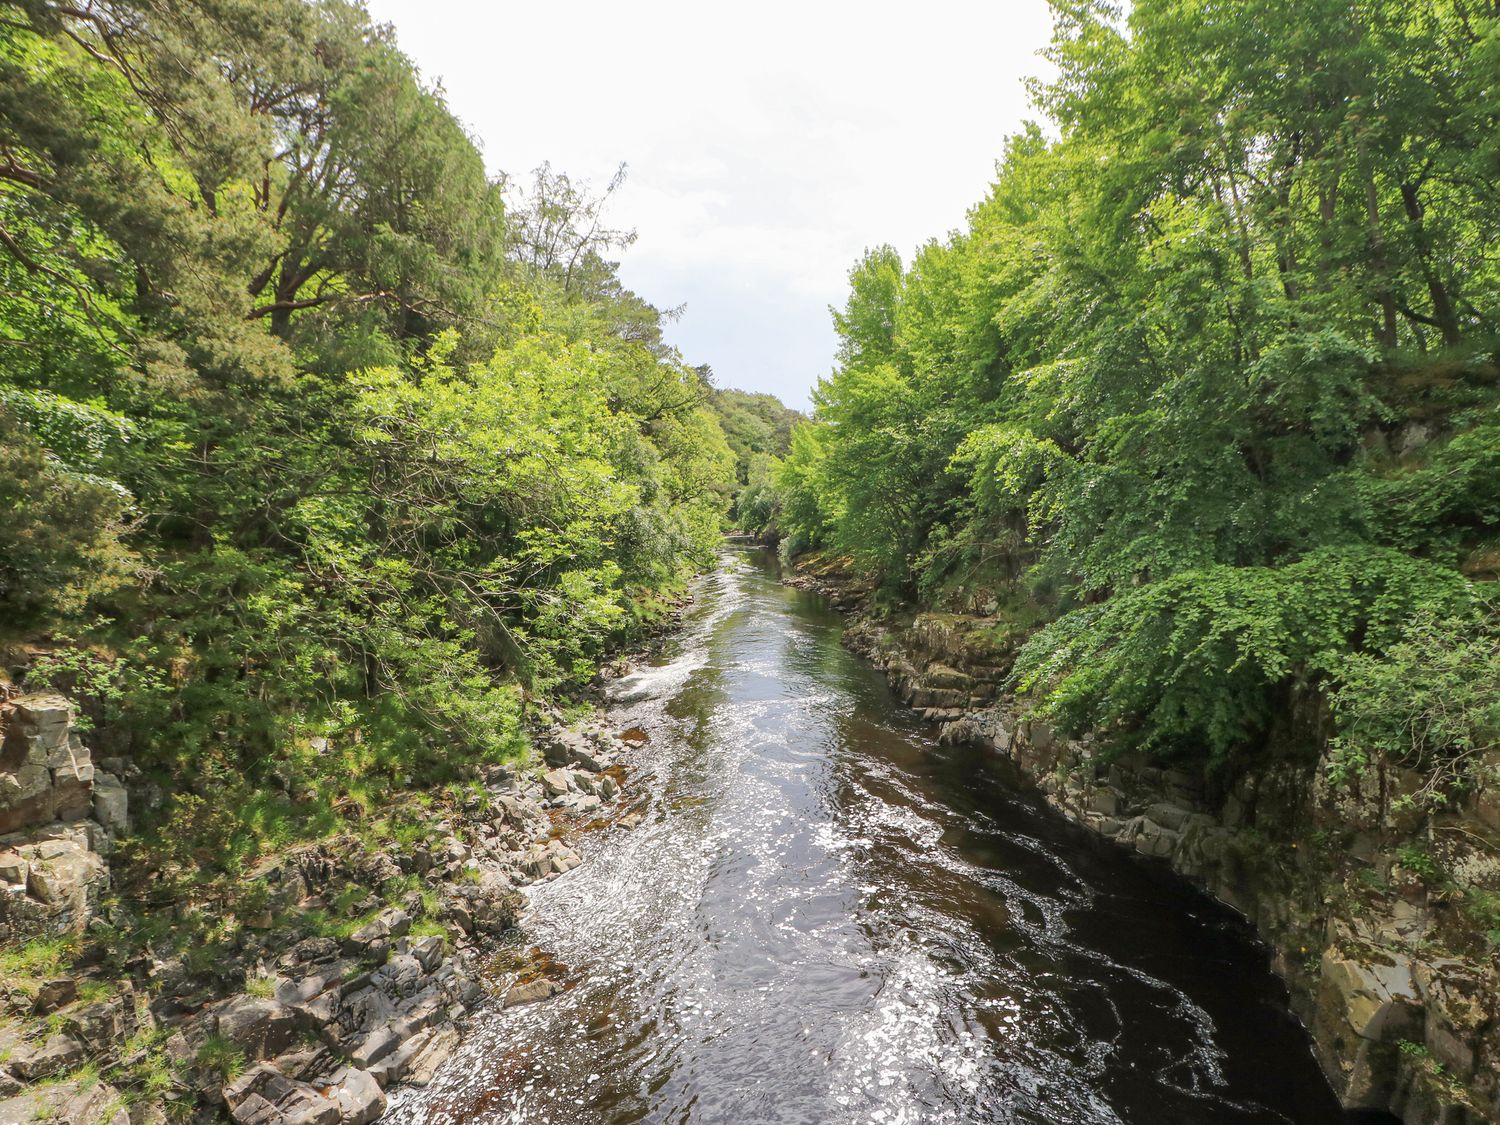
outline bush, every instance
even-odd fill
[[[1383,758],[1419,769],[1426,775],[1421,791],[1409,799],[1439,804],[1453,788],[1468,783],[1475,760],[1500,744],[1500,617],[1491,606],[1483,616],[1456,618],[1427,614],[1414,618],[1404,629],[1399,641],[1381,652],[1354,653],[1345,661],[1331,701],[1339,730],[1332,744],[1335,777],[1346,778],[1365,772],[1371,763]]]
[[[1042,712],[1068,730],[1107,726],[1120,734],[1120,745],[1205,754],[1215,760],[1266,732],[1278,687],[1336,685],[1363,653],[1376,660],[1402,642],[1404,623],[1417,613],[1460,619],[1476,611],[1473,587],[1454,571],[1381,547],[1319,550],[1286,567],[1215,567],[1185,572],[1160,582],[1119,593],[1110,601],[1070,612],[1032,637],[1017,658],[1014,683],[1039,697]]]
[[[131,500],[121,487],[96,476],[72,470],[47,449],[7,406],[0,402],[0,618],[16,631],[45,628],[59,619],[78,615],[92,597],[118,587],[132,571],[133,555],[122,542]]]

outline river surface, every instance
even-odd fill
[[[1028,795],[980,748],[937,748],[931,730],[896,702],[880,674],[839,646],[841,619],[816,596],[782,587],[762,555],[734,551],[702,582],[682,629],[656,661],[615,684],[611,714],[619,729],[640,725],[652,739],[630,755],[629,793],[646,802],[641,826],[584,837],[582,867],[530,890],[529,940],[565,965],[571,989],[542,1003],[490,1013],[425,1092],[402,1096],[388,1120],[415,1123],[734,1123],[738,1125],[953,1122],[1102,1123],[1326,1123],[1342,1117],[1262,952],[1230,913],[1145,863],[1090,838]]]

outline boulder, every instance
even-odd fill
[[[340,1125],[368,1125],[383,1114],[387,1105],[387,1100],[374,1076],[363,1070],[349,1068],[335,1078],[336,1084],[331,1094],[338,1108]]]
[[[551,979],[541,978],[527,982],[513,984],[507,992],[502,1007],[509,1007],[536,1002],[547,998],[561,991],[561,985]]]
[[[414,1086],[424,1086],[430,1083],[439,1067],[453,1053],[460,1041],[460,1033],[451,1026],[432,1030],[412,1054],[406,1068],[405,1081]]]
[[[225,1001],[214,1011],[217,1034],[243,1049],[249,1057],[264,1058],[280,1054],[296,1040],[298,1033],[298,1020],[294,1009],[276,1000],[239,995]]]
[[[223,1090],[223,1097],[233,1119],[239,1125],[341,1125],[341,1108],[334,1099],[308,1083],[286,1076],[275,1065],[263,1063],[250,1068]]]
[[[33,1013],[44,1015],[74,1001],[78,995],[78,984],[75,978],[62,977],[46,981],[39,987],[33,1002]]]
[[[373,919],[353,932],[344,942],[344,953],[354,956],[374,953],[377,948],[386,948],[391,940],[404,936],[410,929],[410,916],[399,908],[392,907],[382,911]]]
[[[569,750],[569,758],[572,763],[587,771],[598,773],[609,767],[612,763],[608,757],[589,745],[585,743],[570,745]]]
[[[542,778],[543,791],[549,797],[556,797],[564,794],[574,787],[572,771],[562,768],[546,771]]]
[[[131,1125],[131,1115],[126,1111],[120,1091],[106,1083],[80,1081],[59,1083],[29,1090],[0,1102],[0,1123],[7,1125],[27,1125],[44,1122],[61,1125]]]
[[[86,1057],[84,1044],[72,1036],[58,1032],[52,1034],[42,1045],[28,1045],[16,1049],[9,1061],[10,1068],[21,1077],[30,1081],[46,1078],[74,1069],[82,1064]]]

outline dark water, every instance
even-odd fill
[[[645,820],[635,832],[612,830],[587,840],[584,866],[532,891],[532,940],[570,968],[575,987],[549,1001],[491,1015],[424,1094],[399,1102],[390,1119],[405,1122],[919,1123],[924,1122],[1335,1123],[1341,1115],[1262,955],[1228,913],[1128,856],[1103,847],[1015,790],[982,750],[936,747],[930,731],[894,702],[881,676],[839,646],[840,619],[814,597],[781,587],[758,557],[737,553],[703,583],[683,631],[660,661],[617,685],[616,722],[652,733],[632,759],[637,793],[652,793]]]

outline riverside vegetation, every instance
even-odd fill
[[[514,887],[578,862],[547,815],[599,816],[619,790],[613,738],[588,727],[584,688],[603,658],[669,622],[689,576],[712,560],[724,516],[753,458],[785,451],[786,412],[763,399],[720,390],[662,341],[664,314],[622,285],[610,256],[634,237],[602,221],[607,196],[544,166],[513,190],[487,175],[475,142],[362,6],[337,0],[14,0],[0,6],[0,627],[5,751],[0,766],[0,975],[10,1015],[0,1032],[0,1118],[141,1121],[233,1114],[239,1121],[364,1121],[379,1113],[386,1083],[431,1069],[452,1043],[452,1021],[479,998],[469,954],[515,923]],[[534,742],[557,769],[526,764]]]
[[[1458,0],[1213,4],[1143,0],[1129,7],[1075,0],[1055,4],[1054,79],[1033,88],[1049,121],[1010,138],[993,185],[961,230],[921,247],[907,264],[890,247],[870,251],[851,271],[837,370],[816,389],[816,417],[795,431],[757,512],[789,556],[817,548],[870,586],[871,646],[956,738],[987,730],[1010,750],[1017,720],[1041,733],[1020,753],[1065,807],[1118,836],[1123,778],[1166,778],[1204,803],[1128,832],[1142,850],[1172,854],[1187,815],[1223,812],[1271,777],[1288,783],[1261,798],[1261,866],[1290,877],[1252,908],[1303,999],[1348,1003],[1346,1026],[1314,1030],[1335,1083],[1355,1104],[1397,1108],[1411,1120],[1497,1120],[1500,918],[1500,360],[1500,100],[1500,8]],[[1009,695],[998,716],[964,719],[966,708],[990,702],[974,684]]]

